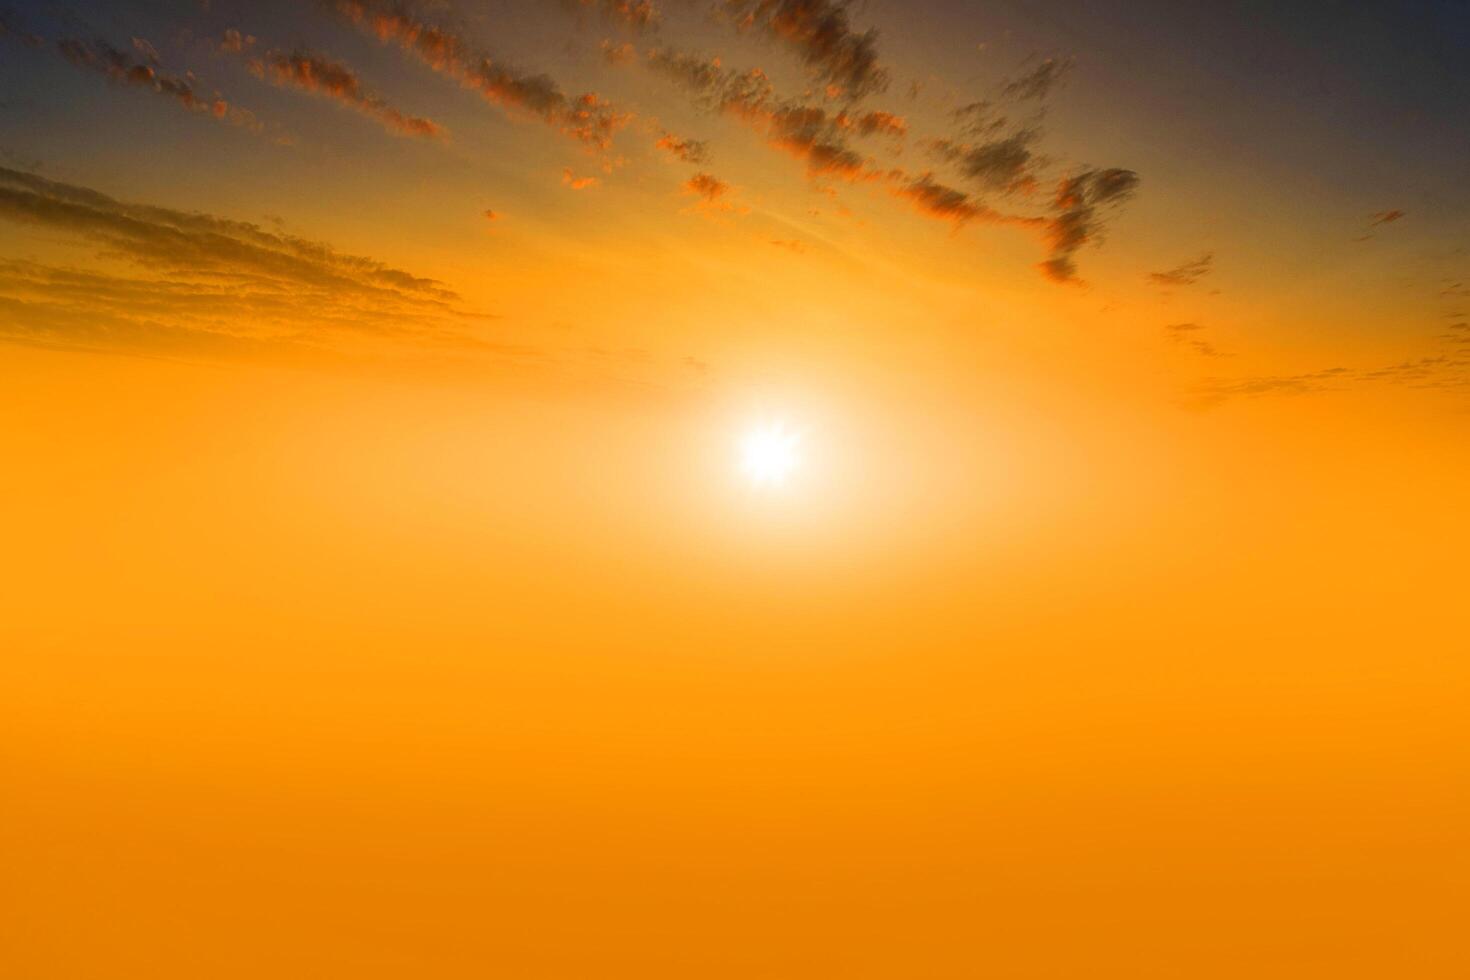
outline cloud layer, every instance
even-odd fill
[[[325,343],[335,335],[451,342],[464,315],[457,295],[442,284],[370,258],[340,252],[329,245],[217,216],[120,201],[95,190],[0,166],[0,221],[35,228],[91,249],[100,262],[131,271],[79,270],[15,260],[5,261],[0,290],[6,311],[6,335],[13,339],[44,339],[59,343],[99,344],[110,336],[118,345],[151,336],[177,339],[200,333],[259,341],[290,339],[296,343]]]

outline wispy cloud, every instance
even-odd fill
[[[932,173],[914,173],[902,167],[885,166],[856,150],[847,137],[855,129],[861,130],[863,117],[779,98],[768,76],[759,69],[740,71],[725,67],[718,58],[706,58],[669,48],[656,48],[647,53],[646,65],[689,93],[699,106],[742,120],[762,135],[769,146],[803,161],[810,179],[881,185],[928,217],[960,225],[975,221],[1006,224],[1040,233],[1050,253],[1039,269],[1055,282],[1076,282],[1075,253],[1099,236],[1108,212],[1130,199],[1139,184],[1138,174],[1121,168],[1091,169],[1060,179],[1047,215],[1004,212],[981,196],[940,182]],[[987,190],[1002,197],[1036,190],[1039,183],[1032,170],[1035,159],[1028,146],[1036,134],[1030,130],[975,148],[934,140],[930,145],[943,158],[959,162],[961,170]],[[874,131],[897,126],[897,117],[877,113],[869,127]]]
[[[710,59],[666,48],[650,50],[646,58],[649,68],[687,91],[701,107],[737,118],[761,133],[769,145],[804,162],[813,178],[829,177],[849,181],[878,178],[882,173],[848,145],[843,126],[822,107],[779,100],[767,75],[759,69],[740,71],[724,68],[718,58]]]
[[[1214,358],[1227,356],[1212,343],[1202,338],[1204,327],[1198,323],[1185,322],[1166,325],[1164,329],[1166,334],[1172,342],[1188,349],[1201,356]]]
[[[1020,101],[1045,99],[1059,86],[1072,69],[1074,62],[1070,59],[1046,58],[1029,70],[1002,86],[1002,96]]]
[[[593,91],[571,97],[547,74],[531,74],[496,62],[477,51],[460,34],[427,21],[414,5],[379,0],[322,0],[339,14],[386,43],[395,43],[431,68],[479,94],[487,102],[513,112],[528,115],[593,148],[607,149],[615,133],[631,119],[631,115],[618,110]]]
[[[1207,252],[1198,258],[1165,271],[1150,273],[1148,278],[1158,286],[1179,287],[1193,285],[1212,271],[1214,258],[1213,253]]]
[[[877,134],[901,139],[908,134],[908,124],[906,118],[880,109],[860,114],[850,114],[846,112],[839,112],[834,121],[838,127],[865,136]]]
[[[8,11],[0,9],[0,39],[7,39],[15,41],[29,47],[38,48],[45,46],[46,40],[42,37],[23,29],[17,25]]]
[[[1470,341],[1453,334],[1443,338],[1438,351],[1390,363],[1379,367],[1353,368],[1338,366],[1310,372],[1207,379],[1190,392],[1191,402],[1199,407],[1215,407],[1233,400],[1277,396],[1296,396],[1319,395],[1385,386],[1392,386],[1428,392],[1470,392]]]
[[[248,66],[253,74],[278,86],[291,87],[325,97],[377,121],[388,131],[397,135],[429,139],[440,139],[448,137],[445,128],[432,120],[404,114],[377,96],[367,92],[357,74],[347,66],[320,54],[299,50],[294,52],[271,51],[261,57],[249,59]]]
[[[134,38],[135,51],[147,51],[146,55],[140,55],[116,47],[104,40],[89,42],[76,39],[62,39],[56,43],[56,52],[75,66],[98,73],[117,85],[145,90],[166,98],[188,111],[230,123],[258,133],[265,129],[252,112],[233,105],[217,93],[206,95],[199,90],[198,81],[192,73],[178,74],[164,70],[152,45],[141,39]]]

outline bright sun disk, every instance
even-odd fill
[[[748,432],[741,441],[741,470],[758,488],[783,485],[800,462],[799,449],[801,438],[800,433],[792,431],[782,422],[757,427]]]

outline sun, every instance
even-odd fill
[[[755,427],[745,434],[740,443],[740,460],[742,473],[758,488],[783,486],[800,463],[801,434],[790,429],[784,423],[771,423]]]

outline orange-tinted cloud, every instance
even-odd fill
[[[527,114],[592,147],[606,149],[614,136],[632,117],[617,110],[598,95],[590,92],[572,98],[564,93],[553,79],[544,74],[529,74],[495,63],[488,57],[475,53],[466,41],[452,32],[424,21],[406,6],[393,5],[381,0],[327,0],[333,9],[383,42],[397,44],[436,71],[479,93],[484,100],[507,110]]]
[[[682,185],[682,191],[698,198],[696,209],[701,212],[710,215],[735,213],[740,214],[749,214],[749,208],[732,200],[732,189],[730,185],[710,174],[701,172],[697,174]]]
[[[1402,210],[1395,209],[1374,213],[1371,217],[1370,227],[1391,223],[1399,220],[1405,216],[1406,212]]]
[[[899,170],[893,170],[888,175],[894,194],[912,204],[920,213],[933,218],[963,224],[974,220],[1025,225],[1039,224],[1038,219],[1027,219],[1002,213],[984,204],[965,192],[936,182],[930,174],[923,174],[916,177]]]
[[[708,158],[708,144],[703,141],[679,137],[666,132],[655,143],[656,148],[660,149],[686,163],[697,164],[705,162]]]
[[[601,42],[600,49],[606,62],[613,65],[628,65],[637,59],[637,50],[633,44],[629,42],[615,43],[610,40],[605,39]]]
[[[900,138],[906,136],[908,131],[908,123],[903,117],[884,111],[872,111],[856,116],[840,111],[834,121],[841,128],[854,131],[863,136],[877,134]]]
[[[584,8],[595,7],[607,18],[637,30],[656,29],[660,22],[660,14],[652,0],[576,0]]]
[[[225,31],[218,48],[225,52],[239,54],[247,51],[254,46],[257,40],[253,35],[244,35],[239,30],[231,28]]]
[[[273,51],[248,63],[254,74],[279,86],[292,87],[328,98],[376,120],[388,130],[398,135],[432,139],[446,137],[446,129],[432,120],[403,114],[380,98],[366,92],[359,77],[347,66],[316,53],[301,51],[289,53]]]
[[[565,167],[562,174],[562,184],[574,190],[582,190],[597,186],[600,182],[599,178],[592,176],[576,176],[571,167]]]
[[[728,184],[707,173],[699,173],[684,183],[683,187],[688,192],[712,202],[726,194],[729,190]]]

